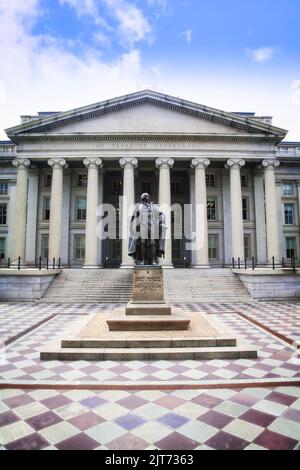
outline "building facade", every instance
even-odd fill
[[[13,263],[19,256],[24,265],[35,266],[40,258],[60,261],[64,267],[106,267],[129,266],[133,264],[127,253],[128,209],[139,199],[141,192],[149,192],[153,200],[161,205],[165,211],[170,235],[166,241],[166,251],[162,264],[166,267],[188,266],[195,267],[231,265],[233,257],[242,261],[254,257],[258,263],[267,263],[274,257],[278,263],[283,258],[298,258],[300,250],[300,142],[282,142],[287,132],[273,125],[270,117],[258,117],[253,113],[229,113],[147,90],[66,112],[41,113],[37,116],[22,116],[21,125],[5,130],[10,140],[0,143],[0,262],[5,265],[9,257]],[[97,228],[105,212],[98,212],[104,203],[114,206],[112,221],[114,235],[103,239],[97,237]],[[181,214],[177,217],[176,210],[181,208]]]

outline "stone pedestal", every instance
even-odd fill
[[[116,309],[113,313],[111,318],[107,320],[107,324],[110,331],[136,331],[140,330],[144,331],[179,330],[185,330],[189,328],[190,320],[183,315],[173,314],[171,317],[171,307],[165,303],[164,299],[163,276],[163,271],[161,266],[135,266],[133,280],[133,297],[132,301],[128,303],[124,310]]]

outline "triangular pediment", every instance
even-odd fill
[[[72,110],[38,118],[24,124],[6,130],[8,136],[14,141],[19,141],[26,136],[56,135],[60,136],[75,135],[155,134],[212,135],[258,135],[276,138],[280,140],[284,138],[286,131],[268,124],[256,121],[248,117],[241,116],[158,93],[147,90]]]

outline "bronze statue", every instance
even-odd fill
[[[128,255],[134,258],[136,264],[147,265],[158,265],[158,258],[164,256],[165,235],[166,231],[165,220],[165,216],[156,204],[152,203],[148,193],[143,193],[141,196],[141,200],[135,207],[131,219],[129,229],[129,242]]]

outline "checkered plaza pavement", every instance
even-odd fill
[[[0,362],[0,448],[5,449],[210,449],[294,449],[300,448],[300,352],[290,343],[300,338],[299,303],[285,302],[281,303],[191,304],[180,304],[186,311],[205,312],[224,322],[240,338],[257,347],[258,359],[187,361],[107,361],[102,362],[78,361],[39,361],[39,350],[77,321],[80,315],[101,312],[110,313],[115,306],[95,304],[0,304],[0,333],[3,346]]]

